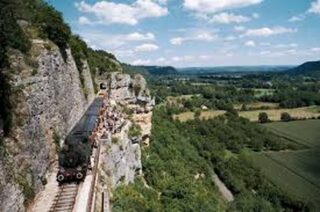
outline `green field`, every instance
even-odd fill
[[[274,123],[263,125],[267,127],[277,134],[299,143],[303,144],[309,147],[307,149],[296,151],[272,152],[268,153],[256,153],[252,154],[252,158],[253,164],[257,167],[276,185],[284,191],[291,197],[302,200],[307,203],[312,203],[315,207],[315,211],[320,211],[320,120],[308,120],[306,121],[300,121],[284,123]]]
[[[285,122],[276,122],[264,125],[271,129],[273,131],[277,134],[284,136],[286,136],[310,147],[316,147],[320,148],[320,120],[306,120],[304,121],[298,121],[283,123]]]

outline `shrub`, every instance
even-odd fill
[[[201,115],[201,110],[199,109],[197,109],[194,114],[194,117],[195,119],[199,119]]]
[[[114,144],[118,144],[120,140],[119,139],[118,137],[114,136],[112,136],[112,143]]]
[[[55,131],[53,133],[53,140],[56,146],[56,151],[59,152],[60,150],[60,142],[61,138],[59,134]]]
[[[87,46],[86,44],[79,36],[75,35],[70,38],[70,46],[73,58],[74,58],[77,68],[79,72],[79,75],[82,88],[86,87],[85,86],[85,84],[84,79],[82,74],[83,68],[83,60],[85,60],[87,56]]]
[[[292,120],[291,115],[289,114],[290,113],[285,112],[281,113],[281,121],[288,122]]]
[[[7,50],[10,48],[17,49],[24,53],[25,53],[30,49],[31,43],[17,23],[16,17],[14,16],[17,5],[17,1],[5,0],[0,1],[0,109],[0,118],[2,118],[4,123],[4,132],[6,136],[9,132],[12,124],[12,107],[10,99],[10,96],[12,92],[11,86],[9,82],[10,81],[10,77],[8,73],[4,73],[4,69],[8,68],[8,63]]]
[[[45,3],[41,3],[34,17],[34,21],[35,21],[42,34],[42,37],[48,38],[49,39],[59,46],[59,48],[63,50],[67,48],[69,40],[71,35],[71,31],[69,27],[63,20],[62,14],[54,9],[53,7]]]
[[[32,199],[35,195],[35,192],[32,186],[32,185],[28,184],[30,183],[28,182],[26,177],[21,175],[17,175],[19,176],[16,176],[15,180],[16,182],[20,187],[21,188],[25,198],[25,203],[29,203],[27,202]]]
[[[141,90],[141,85],[139,84],[135,84],[133,87],[135,95],[138,96]]]
[[[260,112],[262,113],[259,113],[258,119],[260,123],[265,123],[269,122],[268,114],[264,112]]]
[[[140,126],[141,125],[138,125],[134,123],[129,130],[128,135],[128,136],[132,138],[133,137],[137,137],[141,136],[142,132],[141,132],[142,130]]]

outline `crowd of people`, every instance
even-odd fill
[[[97,144],[97,143],[100,138],[106,138],[108,135],[108,133],[119,133],[126,122],[126,115],[123,113],[121,111],[115,104],[111,104],[109,100],[106,95],[104,97],[103,104],[100,111],[96,127],[92,133],[90,140],[96,148]]]

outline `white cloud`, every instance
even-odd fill
[[[189,62],[194,61],[196,57],[188,55],[184,56],[176,56],[172,57],[172,61],[175,62]]]
[[[261,50],[260,55],[263,56],[271,58],[277,58],[286,56],[291,55],[305,55],[305,52],[301,51],[302,52],[299,52],[295,49],[286,49],[288,50],[278,51],[268,51],[270,50],[262,51]]]
[[[174,37],[176,38],[172,38],[170,41],[171,44],[174,45],[180,45],[184,42],[186,38],[178,37]]]
[[[93,23],[87,18],[88,17],[82,16],[81,17],[80,16],[78,20],[79,24],[84,25],[89,25]]]
[[[296,32],[297,31],[296,29],[281,27],[274,27],[272,28],[266,27],[263,28],[251,29],[246,30],[246,33],[245,31],[244,36],[258,36],[265,37],[279,34],[292,33]]]
[[[159,17],[164,16],[168,14],[168,9],[151,0],[136,0],[134,3],[130,4],[117,3],[103,0],[95,3],[91,5],[86,3],[85,0],[75,4],[79,11],[85,13],[93,15],[97,19],[96,23],[105,24],[116,23],[121,24],[136,25],[142,19],[152,17]]]
[[[320,52],[320,47],[315,47],[313,48],[309,49],[314,52]]]
[[[126,40],[131,41],[142,41],[155,40],[155,38],[154,34],[149,32],[150,33],[145,33],[145,34],[137,32],[132,33],[128,34],[125,37]]]
[[[148,59],[149,60],[138,59],[131,62],[132,65],[149,65],[153,62],[152,61]]]
[[[264,0],[184,0],[183,4],[184,8],[189,10],[201,13],[215,13],[221,11],[232,9],[245,7],[261,3]]]
[[[245,31],[246,28],[243,26],[234,26],[234,31],[240,32]]]
[[[189,41],[203,41],[210,42],[216,39],[217,39],[217,35],[207,32],[199,32],[199,34],[192,36],[180,37],[176,37],[171,39],[170,42],[173,45],[182,45],[184,42]]]
[[[295,48],[299,46],[298,44],[294,43],[291,43],[287,44],[277,44],[272,47],[276,48]]]
[[[223,24],[238,23],[242,23],[250,21],[251,19],[252,18],[240,15],[236,15],[232,13],[227,13],[223,12],[225,13],[221,13],[211,16],[213,17],[207,17],[209,23],[218,23]]]
[[[251,47],[255,47],[256,45],[257,44],[253,41],[252,40],[245,42],[245,46]]]
[[[318,14],[320,15],[320,0],[317,0],[311,3],[311,7],[309,8],[308,12]]]
[[[116,57],[134,57],[134,55],[135,51],[128,49],[117,49],[119,50],[114,50],[113,52],[115,56],[116,54]]]
[[[155,45],[156,44],[152,44],[146,43],[148,44],[143,44],[136,47],[135,46],[135,51],[138,52],[148,52],[155,51],[159,49],[159,46]]]
[[[236,40],[236,37],[232,35],[225,37],[224,40],[225,41],[227,42]]]
[[[200,55],[199,58],[201,60],[209,60],[213,57],[210,55]]]
[[[157,59],[156,62],[157,63],[165,63],[166,62],[166,58],[162,57],[161,57]]]
[[[301,21],[305,19],[305,15],[299,15],[291,17],[288,21],[291,22],[296,22]]]
[[[131,44],[133,43],[148,42],[153,41],[156,39],[154,34],[150,32],[143,33],[141,32],[134,32],[127,34],[110,34],[102,32],[96,31],[90,31],[85,30],[81,31],[76,32],[86,41],[89,46],[93,48],[94,45],[96,50],[97,49],[103,49],[107,51],[111,51],[120,52],[121,55],[127,55],[131,54],[128,49],[132,49],[133,48]]]

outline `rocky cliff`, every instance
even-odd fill
[[[80,75],[73,58],[70,49],[66,49],[63,55],[57,46],[49,41],[33,40],[31,50],[31,54],[27,56],[16,51],[12,51],[9,58],[10,66],[7,71],[10,71],[11,77],[10,83],[13,89],[10,100],[14,105],[12,113],[13,117],[13,127],[9,136],[5,137],[0,147],[1,151],[0,166],[0,211],[25,211],[25,200],[30,200],[40,190],[46,182],[46,173],[49,167],[56,159],[56,150],[59,146],[62,139],[77,121],[81,116],[88,105],[94,99],[94,93],[92,79],[89,67],[86,61],[85,61]],[[79,82],[81,76],[84,83]]]
[[[145,79],[140,75],[131,76],[126,74],[113,73],[108,76],[105,82],[108,88],[110,106],[115,108],[116,113],[124,120],[117,127],[118,130],[110,134],[107,138],[102,141],[103,143],[101,151],[102,152],[100,160],[101,162],[99,169],[99,178],[97,188],[96,208],[100,208],[101,204],[100,196],[103,191],[105,194],[104,204],[106,212],[110,210],[110,198],[112,195],[112,190],[118,186],[123,184],[127,184],[134,181],[135,177],[142,174],[141,153],[141,148],[148,142],[151,131],[151,122],[152,110],[155,103],[147,87]]]

